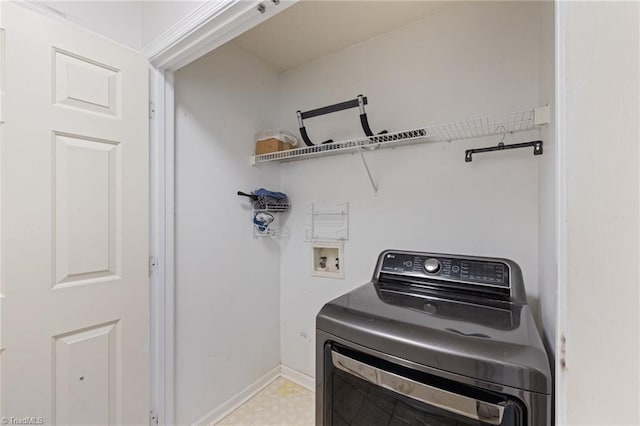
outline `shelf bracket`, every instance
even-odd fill
[[[365,157],[364,154],[363,149],[360,149],[359,151],[364,167],[366,171],[374,192],[374,194],[378,194],[378,187],[373,177]]]
[[[539,107],[534,107],[534,125],[539,126],[537,125],[542,125],[550,123],[550,109],[549,105]]]

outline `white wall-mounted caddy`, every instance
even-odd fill
[[[306,213],[305,236],[305,241],[310,242],[316,242],[320,241],[329,242],[343,242],[349,239],[349,202],[336,204],[335,207],[330,209],[318,209],[314,203],[310,204]]]

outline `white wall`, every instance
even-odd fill
[[[465,148],[498,144],[499,138],[493,137],[482,140],[443,143],[367,153],[372,171],[380,186],[379,195],[374,197],[359,156],[340,156],[282,165],[282,189],[289,194],[294,205],[288,220],[292,237],[283,243],[281,259],[281,303],[282,363],[309,375],[314,374],[315,315],[325,302],[370,280],[377,254],[384,249],[391,248],[509,257],[519,263],[523,268],[530,301],[538,312],[539,175],[540,157],[533,157],[531,149],[477,155],[470,164],[464,162]],[[539,104],[539,18],[540,8],[537,3],[471,3],[450,9],[398,30],[284,73],[281,79],[281,107],[283,128],[297,129],[295,111],[309,109],[352,98],[361,92],[369,97],[369,118],[374,131],[385,129],[392,131],[475,116],[529,108]],[[311,202],[329,205],[350,201],[350,240],[345,244],[344,280],[316,278],[309,275],[309,246],[303,242],[304,207]],[[362,136],[357,110],[308,120],[307,129],[315,140]],[[534,140],[538,131],[509,137],[506,142]]]
[[[142,46],[141,37],[142,1],[77,1],[33,0],[32,3],[42,8],[51,10],[60,16],[83,27],[139,51]]]
[[[279,246],[269,239],[253,240],[251,213],[246,199],[236,196],[236,190],[250,191],[259,187],[276,188],[280,185],[278,168],[251,168],[247,161],[254,149],[254,132],[276,126],[279,120],[278,99],[278,77],[276,72],[232,45],[228,45],[176,72],[176,326],[176,417],[178,424],[190,424],[221,404],[280,363],[279,339]]]
[[[561,47],[559,79],[562,139],[566,148],[565,175],[566,226],[562,234],[566,251],[559,256],[567,261],[562,276],[566,293],[566,323],[563,334],[566,338],[566,353],[558,352],[564,359],[566,368],[559,371],[560,392],[565,401],[560,407],[560,422],[570,425],[636,425],[640,423],[639,342],[640,323],[639,310],[640,306],[639,263],[640,254],[639,149],[640,127],[640,5],[636,2],[569,2],[561,4],[559,43]]]
[[[76,1],[40,0],[28,0],[33,4],[58,15],[76,24],[127,46],[135,50],[139,50],[152,42],[198,8],[210,0],[160,1],[120,1]]]
[[[184,1],[143,1],[141,6],[142,10],[141,17],[141,46],[146,46],[167,31],[192,12],[207,2],[203,0],[199,1],[194,1],[186,0]]]

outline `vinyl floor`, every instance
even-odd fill
[[[315,425],[314,416],[314,393],[305,388],[281,377],[270,384],[264,389],[218,423],[219,426],[310,426]]]

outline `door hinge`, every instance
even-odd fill
[[[149,425],[152,426],[156,426],[159,424],[159,420],[156,412],[152,410],[153,411],[150,411],[149,421]]]
[[[154,120],[156,111],[156,106],[154,102],[149,102],[149,118]]]
[[[149,259],[149,276],[150,276],[157,270],[158,266],[158,261],[157,257],[153,256],[150,256]]]

